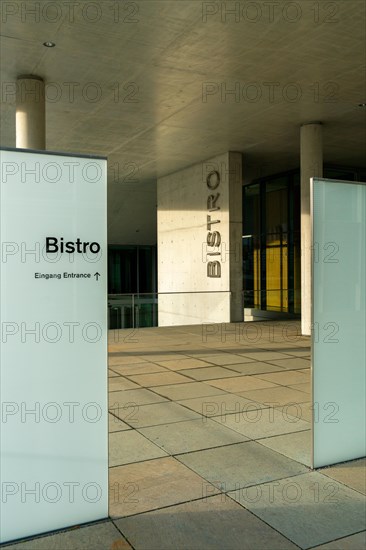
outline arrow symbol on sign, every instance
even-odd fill
[[[99,272],[97,272],[93,275],[95,276],[97,281],[98,281],[99,277],[101,276]]]

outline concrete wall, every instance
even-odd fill
[[[157,217],[158,247],[159,326],[178,325],[238,321],[243,320],[242,293],[242,181],[241,154],[229,152],[159,179],[158,184],[158,213]]]

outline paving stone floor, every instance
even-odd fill
[[[109,331],[110,516],[107,520],[4,546],[8,550],[82,550],[119,550],[132,548],[138,550],[232,550],[282,550],[289,549],[360,550],[366,548],[365,523],[366,463],[362,459],[314,471],[310,470],[310,339],[300,336],[300,324],[296,321],[213,325]]]

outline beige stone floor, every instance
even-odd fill
[[[116,550],[132,548],[137,550],[288,549],[360,550],[365,547],[365,459],[358,460],[315,471],[310,470],[310,339],[300,336],[299,322],[269,322],[161,328],[113,331],[109,333],[110,516],[108,520],[5,546],[21,550],[61,549]]]

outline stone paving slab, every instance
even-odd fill
[[[286,370],[281,372],[271,373],[266,373],[257,375],[254,377],[264,380],[277,384],[286,386],[293,385],[297,384],[310,383],[310,370],[306,369],[302,370],[293,370],[295,371]]]
[[[166,371],[164,372],[155,373],[149,374],[129,375],[130,380],[139,385],[143,387],[150,387],[167,385],[185,383],[189,382],[189,379],[181,374],[176,372]]]
[[[364,550],[366,547],[366,531],[365,531],[334,541],[325,544],[320,546],[314,547],[310,550]]]
[[[190,369],[206,367],[211,366],[209,362],[196,358],[186,358],[182,357],[182,358],[178,360],[165,361],[160,361],[158,364],[170,370],[178,371],[186,369]]]
[[[165,401],[167,402],[147,405],[143,405],[131,407],[129,411],[126,412],[120,409],[113,412],[115,414],[134,428],[139,428],[164,424],[169,423],[174,423],[186,420],[200,419],[200,415],[197,413],[177,403]],[[180,429],[178,425],[176,429]]]
[[[274,351],[270,350],[272,351],[254,351],[252,352],[248,351],[244,351],[242,354],[245,358],[257,361],[269,361],[283,359],[288,359],[287,355],[278,351]]]
[[[276,366],[269,363],[258,361],[254,361],[253,362],[234,364],[229,366],[231,370],[244,375],[258,375],[268,373],[272,373],[285,371],[280,367]]]
[[[222,417],[229,414],[235,414],[240,415],[252,410],[257,409],[267,408],[266,405],[249,400],[235,394],[222,392],[221,394],[189,399],[179,400],[178,403],[208,418],[218,417]]]
[[[117,376],[109,379],[108,384],[108,390],[109,392],[118,391],[122,391],[130,389],[138,389],[139,385],[126,378],[122,376]]]
[[[117,432],[119,431],[130,430],[131,428],[130,426],[119,419],[112,414],[110,413],[108,414],[109,428],[109,433]]]
[[[139,355],[145,360],[148,361],[155,363],[164,362],[173,362],[187,359],[188,357],[187,355],[179,353],[164,353],[158,352],[154,354]]]
[[[361,459],[355,460],[325,468],[318,470],[323,474],[348,486],[349,487],[366,495],[366,457]]]
[[[365,499],[363,495],[335,481],[330,482],[329,478],[317,472],[311,472],[270,483],[262,484],[255,488],[256,492],[256,498],[242,490],[234,491],[229,495],[264,521],[303,549],[311,548],[365,529],[366,517]]]
[[[261,444],[271,449],[307,466],[311,467],[311,430],[309,429],[306,431],[301,431],[278,436],[265,438],[260,440]]]
[[[167,453],[135,430],[128,430],[109,434],[109,468],[126,464],[159,458],[167,455]],[[145,465],[148,469],[148,464]]]
[[[306,393],[308,394],[308,398],[310,399],[311,391],[311,386],[309,381],[308,383],[298,384],[288,386],[289,388]]]
[[[111,369],[116,373],[123,376],[130,376],[144,374],[148,374],[160,372],[168,372],[165,368],[157,364],[151,363],[145,362],[147,363],[139,363],[132,365],[128,365],[112,366]]]
[[[154,387],[154,392],[165,397],[174,401],[179,400],[196,398],[197,397],[206,397],[214,395],[221,395],[225,393],[221,390],[200,382],[190,381],[192,382],[187,383]]]
[[[108,369],[108,378],[117,377],[120,375],[118,374],[112,370],[110,369]]]
[[[270,527],[233,501],[229,497],[216,496],[186,503],[131,517],[116,520],[116,524],[128,538],[135,548],[142,550],[257,550],[295,550],[297,547]]]
[[[120,408],[123,408],[127,404],[143,405],[148,404],[162,402],[166,401],[166,399],[147,389],[143,388],[138,388],[140,389],[136,389],[121,391],[117,391],[109,393],[109,410]]]
[[[213,418],[214,421],[248,437],[249,438],[255,440],[263,438],[268,438],[275,435],[279,435],[302,431],[309,430],[309,425],[306,421],[293,417],[272,407],[260,409],[248,405],[240,414],[230,414]],[[309,441],[309,449],[310,447],[310,439]]]
[[[257,390],[275,387],[276,386],[274,383],[252,376],[240,375],[229,378],[213,380],[208,381],[207,383],[213,386],[231,393],[237,393],[246,391]]]
[[[236,375],[236,373],[228,368],[217,366],[213,366],[209,367],[183,370],[179,372],[185,375],[190,378],[199,381],[204,381],[214,379],[220,379],[226,377],[231,377]]]
[[[249,391],[241,391],[237,394],[246,398],[263,403],[272,404],[275,406],[288,405],[292,403],[303,403],[309,401],[309,396],[307,393],[284,386],[272,386],[271,388],[257,389]]]
[[[227,353],[220,353],[215,355],[207,356],[205,357],[205,361],[206,361],[219,366],[225,366],[233,364],[244,363],[245,359],[240,355]],[[247,361],[249,362],[252,360],[248,358]]]
[[[204,423],[202,417],[201,419],[179,422],[179,425],[173,423],[139,429],[139,432],[166,451],[170,454],[184,453],[189,452],[232,444],[247,440],[247,437],[224,427],[208,419]]]
[[[306,359],[302,357],[296,357],[294,358],[283,359],[277,360],[270,360],[269,362],[274,365],[279,366],[285,369],[293,370],[298,369],[306,369],[310,368],[310,359]]]
[[[262,343],[260,347],[266,350],[275,350],[282,353],[289,354],[295,354],[295,356],[298,352],[300,357],[304,353],[310,354],[310,338],[306,337],[309,338],[301,345],[296,341],[291,342],[282,338],[271,339],[271,341],[267,341]]]
[[[118,353],[114,354],[113,353],[109,353],[108,359],[108,363],[109,367],[124,365],[129,365],[146,362],[145,361],[145,360],[133,354],[126,355],[122,353],[122,354]]]
[[[274,406],[279,410],[284,412],[284,414],[292,416],[311,423],[312,421],[312,403],[308,401],[310,399],[308,394],[308,400],[304,402],[300,403],[287,403],[284,405]]]
[[[293,352],[286,351],[286,354],[290,355],[288,356],[301,357],[305,359],[305,358],[310,360],[311,356],[311,352],[310,349],[305,348],[304,347],[302,351],[296,351],[292,353]]]
[[[130,550],[132,548],[111,521],[109,521],[88,526],[74,527],[69,530],[22,542],[5,546],[6,550],[100,550],[104,549],[119,550]]]
[[[112,518],[124,517],[180,503],[202,498],[203,491],[207,486],[210,494],[218,491],[195,473],[174,458],[168,457],[149,461],[147,464],[143,462],[116,467],[110,470],[110,514]]]
[[[289,476],[293,476],[308,471],[306,467],[255,442],[250,441],[229,446],[194,452],[177,456],[177,459],[194,471],[213,485],[224,491],[230,491],[237,488],[260,484],[267,481],[281,479]]]

